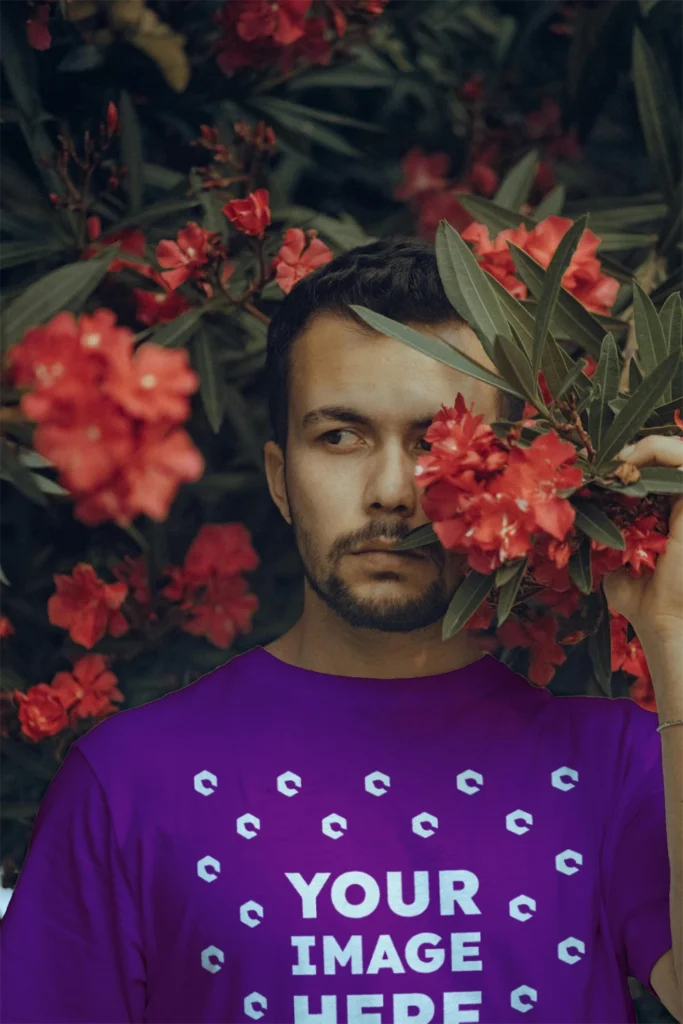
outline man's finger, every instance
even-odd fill
[[[623,458],[631,464],[637,466],[642,466],[650,462],[654,462],[661,465],[675,467],[679,466],[683,467],[683,444],[681,438],[652,434],[635,443],[633,450],[629,453],[631,446],[627,446],[618,454],[617,458]],[[623,452],[628,452],[624,457]]]

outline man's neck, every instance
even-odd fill
[[[331,628],[328,622],[324,630],[313,627],[303,615],[292,628],[265,648],[268,652],[288,664],[304,669],[334,675],[395,679],[429,676],[456,670],[480,659],[485,653],[468,631],[462,630],[447,641],[441,640],[441,624],[409,634],[385,633],[364,630],[348,626],[344,628]]]

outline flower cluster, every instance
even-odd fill
[[[530,112],[522,122],[521,137],[517,139],[509,126],[490,128],[480,124],[478,131],[470,133],[473,140],[467,155],[465,172],[456,179],[449,177],[451,160],[448,154],[441,152],[427,154],[419,147],[411,148],[402,161],[402,180],[394,193],[395,198],[409,203],[420,235],[431,242],[441,220],[446,220],[459,232],[474,221],[457,198],[461,194],[473,194],[492,198],[499,187],[503,169],[513,165],[515,158],[531,144],[543,146],[543,158],[539,161],[531,191],[532,205],[525,204],[524,213],[528,213],[557,183],[553,161],[559,158],[574,162],[580,158],[582,151],[574,128],[565,132],[561,123],[561,110],[556,101],[546,97],[539,109]],[[483,76],[475,73],[461,86],[459,95],[468,108],[472,119],[480,123],[485,93]]]
[[[528,293],[526,285],[516,277],[516,268],[507,243],[510,242],[526,252],[543,267],[547,268],[562,238],[573,222],[568,218],[549,216],[530,231],[521,223],[519,227],[501,230],[492,241],[486,226],[475,221],[461,232],[463,239],[474,243],[474,251],[481,266],[493,276],[516,298],[525,299]],[[616,279],[602,274],[600,262],[596,254],[600,240],[590,229],[585,229],[562,280],[562,286],[589,310],[599,314],[608,314],[616,299],[620,287]]]
[[[190,411],[189,397],[198,389],[199,377],[190,367],[186,350],[169,350],[148,342],[134,350],[134,335],[128,328],[117,326],[114,313],[100,308],[93,314],[76,317],[64,311],[46,324],[29,330],[8,355],[8,374],[14,386],[28,390],[21,396],[21,413],[38,424],[33,441],[35,449],[59,470],[61,484],[75,496],[74,515],[89,526],[112,520],[126,526],[141,512],[160,522],[164,519],[181,483],[199,480],[205,469],[204,459],[180,424],[188,419]]]
[[[301,62],[322,65],[329,64],[335,46],[347,33],[350,19],[361,24],[380,15],[389,0],[325,0],[315,5],[321,13],[315,15],[313,0],[228,0],[215,16],[215,21],[222,31],[217,46],[217,64],[226,75],[244,68],[276,68],[287,74]]]
[[[18,709],[18,718],[23,736],[35,742],[58,733],[67,728],[75,729],[80,719],[94,718],[101,719],[118,710],[112,702],[122,702],[125,698],[118,686],[118,678],[108,667],[108,658],[99,654],[89,654],[78,659],[71,670],[57,672],[50,684],[39,683],[31,687],[25,692],[15,688],[12,693],[13,700]],[[3,735],[7,735],[7,729],[3,726]]]
[[[582,595],[570,576],[569,561],[582,539],[574,528],[575,510],[568,495],[589,496],[580,467],[575,465],[577,451],[573,444],[563,441],[553,429],[537,437],[527,448],[516,444],[520,428],[513,428],[504,440],[467,407],[462,394],[457,395],[453,409],[441,406],[425,436],[432,449],[417,459],[416,483],[426,490],[421,503],[444,549],[464,555],[471,570],[488,575],[506,564],[528,559],[521,593],[525,616],[512,614],[497,631],[498,640],[506,647],[530,646],[532,656],[528,678],[537,685],[546,686],[566,656],[557,636],[559,615],[567,619],[577,611]],[[603,501],[624,539],[624,550],[610,548],[591,538],[592,590],[596,592],[605,574],[623,566],[636,578],[647,568],[654,568],[656,557],[667,549],[665,505],[657,494],[642,498],[611,494]],[[467,623],[468,629],[485,629],[490,625],[496,606],[487,600]],[[578,642],[573,630],[561,643]],[[534,608],[531,596],[542,606]]]
[[[315,230],[304,231],[299,228],[292,228],[285,233],[284,242],[273,262],[272,267],[275,271],[275,280],[285,294],[289,293],[297,282],[319,267],[329,262],[333,256],[331,250],[319,239]]]
[[[100,123],[98,136],[93,136],[88,129],[84,132],[80,154],[73,140],[67,133],[58,135],[60,147],[55,156],[41,158],[41,162],[53,169],[62,182],[62,195],[52,192],[49,197],[54,207],[87,214],[88,209],[108,191],[115,191],[127,174],[127,168],[117,163],[109,153],[113,144],[122,131],[117,108],[113,102],[109,102],[104,122]],[[88,217],[85,222],[88,236],[91,240],[99,234],[99,217]],[[99,187],[94,186],[102,170],[107,176],[101,181]]]

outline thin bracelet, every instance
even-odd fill
[[[670,725],[683,724],[683,719],[677,720],[663,723],[657,727],[657,732],[661,732],[661,730]]]

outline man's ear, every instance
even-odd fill
[[[280,511],[284,519],[291,525],[291,519],[289,511],[289,504],[287,498],[285,476],[285,465],[284,456],[280,447],[276,442],[269,440],[264,444],[264,463],[267,482],[272,499]]]

